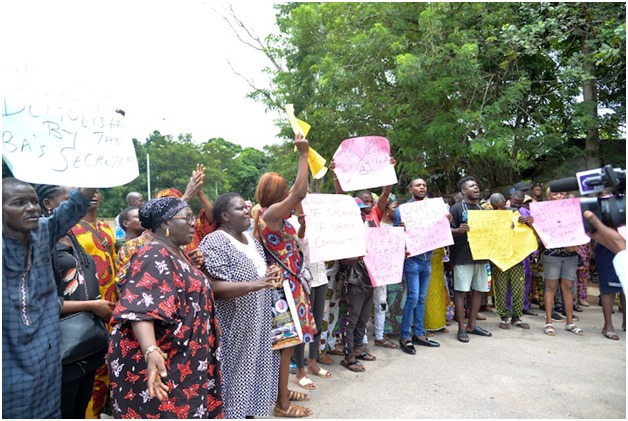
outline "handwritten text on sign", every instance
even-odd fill
[[[390,162],[390,146],[388,141],[385,137],[377,136],[368,136],[348,139],[343,141],[334,155],[335,173],[341,186],[344,191],[352,191],[396,184],[397,179],[394,167]]]
[[[354,199],[348,195],[330,194],[308,194],[302,202],[309,241],[310,262],[316,262],[341,259],[362,256],[366,255],[365,227],[361,217],[360,211]]]
[[[435,198],[416,201],[400,205],[399,209],[401,220],[405,225],[405,231],[406,247],[411,256],[413,256],[443,247],[454,243],[452,235],[449,221],[447,217],[448,210],[442,198]]]
[[[364,259],[371,281],[374,287],[401,282],[405,256],[405,248],[404,231],[402,227],[378,227],[378,228],[366,228],[366,255]]]
[[[579,199],[568,199],[564,200],[555,200],[530,203],[530,210],[534,220],[533,225],[536,231],[546,248],[555,248],[582,245],[587,243],[591,240],[585,233]]]
[[[103,110],[97,105],[86,104],[60,95],[38,95],[21,92],[4,95],[2,107],[2,131],[3,157],[16,178],[27,182],[64,185],[83,187],[111,187],[125,184],[136,178],[139,174],[137,160],[132,141],[125,133],[122,127],[122,115],[115,113],[114,108]]]
[[[537,249],[537,242],[533,230],[526,225],[518,222],[520,216],[519,212],[507,210],[494,210],[488,211],[468,210],[468,224],[470,229],[467,235],[472,255],[474,260],[490,260],[503,271],[504,271],[519,263]]]

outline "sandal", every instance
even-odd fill
[[[319,367],[319,368],[318,372],[314,372],[310,370],[310,373],[313,375],[320,377],[326,378],[330,378],[334,375],[332,373],[324,369]]]
[[[293,382],[297,384],[301,387],[307,390],[315,390],[317,387],[315,383],[310,379],[306,376],[299,379],[295,378]]]
[[[334,365],[335,363],[334,359],[330,357],[327,353],[325,353],[319,355],[316,360],[319,364],[328,365]]]
[[[578,303],[581,306],[585,307],[589,307],[590,305],[587,301],[583,300],[579,300]]]
[[[580,328],[576,326],[576,325],[572,323],[573,324],[566,324],[565,326],[565,330],[580,336],[584,335],[584,331]]]
[[[459,330],[457,334],[457,338],[460,342],[467,343],[469,342],[469,338],[467,332],[463,330]]]
[[[529,324],[522,321],[521,319],[517,318],[512,318],[511,320],[511,324],[517,327],[519,327],[523,329],[530,329],[530,328]]]
[[[291,401],[295,401],[302,402],[311,400],[309,395],[305,393],[292,390],[288,389],[288,399]]]
[[[376,359],[376,357],[366,351],[364,351],[359,354],[355,355],[355,358],[359,360],[368,361],[375,361]]]
[[[393,343],[389,340],[385,338],[381,340],[375,340],[374,343],[377,346],[393,349],[397,349],[397,345]]]
[[[313,414],[313,412],[311,409],[302,407],[296,405],[290,404],[287,410],[283,410],[276,405],[273,412],[275,417],[290,418],[298,418],[307,417]]]
[[[618,335],[614,332],[612,331],[608,331],[606,332],[602,331],[602,334],[607,338],[613,340],[619,340],[619,339]]]
[[[545,324],[544,327],[544,333],[549,336],[555,336],[555,331],[552,323],[549,324]]]
[[[503,319],[502,319],[499,324],[499,327],[503,329],[510,329],[510,324],[507,318],[507,317]]]
[[[346,361],[344,358],[340,363],[341,365],[351,371],[356,372],[364,372],[365,368],[359,361],[355,360],[351,361]]]

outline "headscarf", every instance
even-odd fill
[[[165,221],[169,220],[181,210],[188,206],[186,202],[180,199],[172,197],[163,197],[165,198],[152,199],[145,203],[139,210],[139,217],[141,226],[154,232]]]
[[[174,188],[169,188],[160,191],[155,195],[155,199],[159,198],[172,197],[180,199],[183,195],[180,191]]]

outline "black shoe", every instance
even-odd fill
[[[564,321],[565,318],[562,315],[555,311],[553,311],[551,316],[553,321]]]
[[[531,304],[540,305],[540,302],[538,298],[533,298],[530,302]]]
[[[412,336],[412,343],[416,345],[431,347],[439,347],[440,345],[438,342],[431,340],[427,338],[424,340],[416,336]]]
[[[415,355],[416,351],[413,345],[412,346],[412,342],[409,338],[405,340],[401,338],[399,340],[400,346],[403,352],[413,355]]]

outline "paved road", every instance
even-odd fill
[[[531,326],[530,331],[513,327],[509,330],[498,329],[498,319],[494,313],[484,312],[488,320],[479,323],[494,334],[489,338],[470,335],[470,343],[457,342],[454,325],[448,334],[437,333],[434,338],[442,344],[440,348],[417,347],[417,354],[413,357],[400,351],[371,346],[371,352],[377,356],[377,361],[365,363],[366,373],[353,373],[339,365],[340,357],[334,357],[336,365],[324,367],[334,372],[332,379],[313,378],[318,385],[307,406],[314,410],[313,418],[385,419],[414,418],[546,418],[553,419],[576,418],[626,418],[626,332],[621,329],[621,315],[617,310],[612,319],[620,341],[612,341],[602,336],[603,318],[601,308],[597,304],[597,292],[590,291],[590,307],[584,309],[577,324],[584,329],[585,335],[581,337],[564,330],[564,324],[555,323],[556,337],[548,337],[543,332],[544,317],[523,316]],[[290,388],[303,390],[292,382]]]

